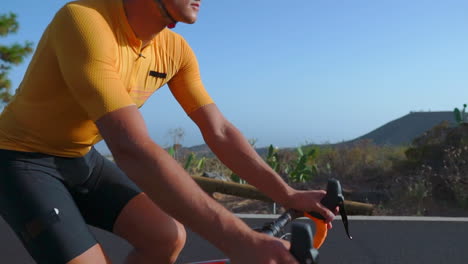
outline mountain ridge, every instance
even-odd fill
[[[455,125],[456,123],[453,112],[451,111],[441,111],[427,112],[423,111],[417,112],[413,111],[403,116],[388,122],[381,126],[365,134],[354,139],[332,144],[325,144],[335,146],[351,144],[361,140],[370,140],[378,145],[383,145],[398,146],[411,144],[413,139],[421,135],[428,130],[446,120],[451,125]],[[185,148],[187,151],[196,153],[198,155],[205,156],[209,156],[213,155],[206,143],[194,146]],[[268,147],[263,147],[259,148],[256,148],[257,152],[262,155],[267,152]]]
[[[411,143],[413,139],[421,135],[428,130],[446,120],[453,127],[456,123],[453,112],[449,111],[437,111],[435,112],[410,112],[410,113],[387,123],[364,135],[350,141],[353,142],[365,139],[371,140],[378,145],[407,145]]]

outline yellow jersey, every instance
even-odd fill
[[[79,157],[87,153],[91,147],[101,139],[95,121],[107,113],[131,105],[141,107],[150,95],[163,85],[168,84],[170,90],[187,114],[192,112],[202,106],[213,102],[202,84],[195,55],[185,40],[178,34],[168,29],[161,31],[146,47],[142,48],[142,42],[136,37],[127,20],[122,0],[82,0],[69,3],[59,10],[44,32],[24,77],[12,100],[0,115],[0,148],[30,152],[37,152],[66,157]]]

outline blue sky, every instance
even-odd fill
[[[272,144],[282,147],[313,143],[336,142],[355,138],[412,111],[450,111],[468,101],[468,1],[464,0],[352,0],[316,0],[270,1],[260,0],[238,1],[208,0],[202,2],[199,20],[195,25],[178,25],[175,30],[184,36],[197,54],[204,84],[225,116],[239,128],[247,138],[257,138],[257,147]],[[172,143],[169,130],[181,127],[185,132],[182,145],[189,146],[203,143],[200,133],[171,96],[166,87],[158,91],[141,109],[154,139],[164,147]],[[67,1],[55,0],[39,2],[35,0],[3,1],[0,13],[13,12],[18,15],[20,30],[17,34],[0,40],[1,44],[29,40],[37,44],[42,32],[58,9]],[[27,63],[16,68],[11,76],[14,86],[18,85],[26,68]]]

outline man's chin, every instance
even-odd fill
[[[197,20],[197,16],[193,16],[195,17],[187,17],[182,21],[181,22],[188,24],[194,24]]]

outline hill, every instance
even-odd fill
[[[364,135],[352,140],[332,145],[339,145],[352,143],[361,140],[371,140],[378,145],[391,145],[395,146],[402,145],[407,145],[411,143],[413,139],[421,135],[428,130],[444,121],[448,121],[451,125],[455,125],[454,115],[452,111],[439,111],[435,112],[411,112],[404,116],[389,122],[374,130]],[[194,146],[193,147],[185,148],[185,151],[196,153],[198,155],[212,157],[213,154],[206,144]],[[259,154],[264,155],[266,154],[268,147],[256,149]]]
[[[450,111],[441,111],[437,112],[412,112],[402,117],[387,123],[384,125],[362,136],[348,142],[353,142],[364,139],[369,139],[379,145],[406,145],[411,143],[413,139],[421,135],[428,130],[444,121],[448,121],[450,124],[455,125],[454,113]]]

